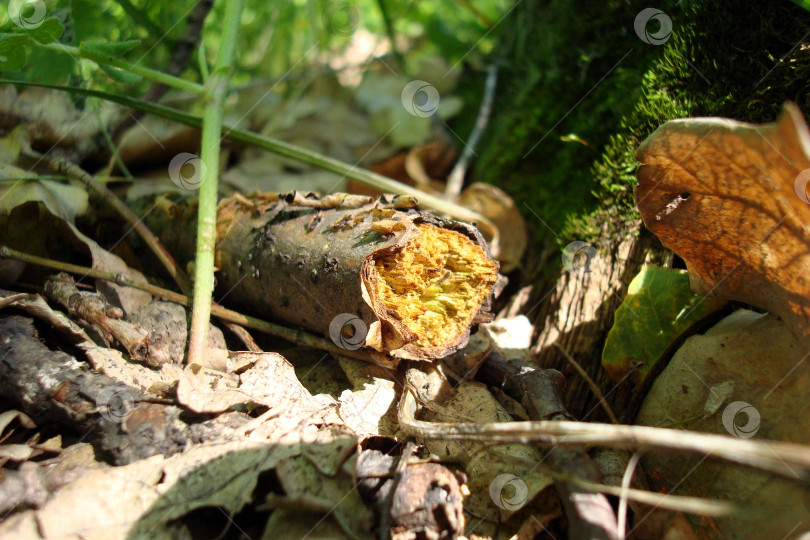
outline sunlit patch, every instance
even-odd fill
[[[478,245],[462,234],[423,223],[411,240],[401,249],[378,257],[375,262],[377,296],[391,315],[398,319],[419,338],[411,345],[423,348],[452,346],[469,326],[497,279],[497,263],[491,260]]]

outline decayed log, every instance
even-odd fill
[[[417,211],[413,197],[371,197],[337,194],[322,198],[295,192],[283,195],[271,194],[246,198],[239,196],[221,201],[218,212],[217,280],[224,302],[239,309],[327,335],[347,349],[369,347],[379,355],[412,360],[431,360],[446,356],[467,344],[471,325],[489,320],[489,300],[498,276],[498,263],[490,257],[486,243],[475,227]],[[193,260],[193,219],[196,209],[192,206],[163,203],[147,219],[149,225],[180,259]]]

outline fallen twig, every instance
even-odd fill
[[[498,66],[494,63],[489,68],[484,90],[483,99],[471,134],[460,157],[448,177],[445,192],[445,198],[454,202],[461,192],[469,163],[475,153],[475,149],[488,123],[491,112],[498,75]]]
[[[225,308],[216,304],[212,304],[211,313],[222,320],[258,330],[287,340],[302,346],[307,346],[350,357],[383,364],[387,367],[395,367],[396,361],[383,362],[381,358],[373,359],[366,351],[344,349],[337,346],[332,341],[315,335],[300,329],[295,329],[272,323]],[[155,296],[188,307],[192,306],[190,299],[183,295],[148,283],[137,281],[123,274],[116,274],[35,256],[17,251],[5,246],[0,246],[0,257],[9,258],[73,274],[87,276],[142,290]]]
[[[123,320],[123,311],[110,305],[100,294],[91,292],[79,292],[70,276],[63,273],[47,281],[45,285],[45,295],[60,304],[72,315],[95,327],[109,341],[115,340],[128,352],[132,360],[156,367],[168,362],[172,361],[166,346],[154,332],[149,332],[129,322]]]
[[[47,156],[32,150],[28,150],[32,157],[43,160],[56,172],[80,181],[91,190],[97,193],[121,215],[141,237],[173,278],[182,291],[187,294],[191,291],[191,284],[188,277],[176,263],[170,254],[162,245],[159,240],[142,221],[126,204],[104,185],[78,166],[66,160]]]
[[[418,406],[415,396],[415,390],[406,384],[398,408],[398,420],[404,431],[409,435],[426,439],[466,440],[510,443],[519,442],[523,443],[534,442],[547,446],[566,445],[585,445],[660,450],[677,450],[699,453],[710,457],[769,472],[795,481],[810,482],[810,449],[803,445],[779,441],[762,441],[682,430],[632,425],[621,425],[568,421],[542,421],[487,423],[434,423],[417,420],[414,415]]]

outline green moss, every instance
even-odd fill
[[[548,239],[550,234],[532,215],[532,209],[558,233],[557,242],[592,238],[606,219],[620,225],[635,218],[632,193],[637,164],[633,156],[637,147],[654,129],[667,120],[688,116],[723,116],[753,122],[773,121],[784,101],[795,100],[805,113],[810,113],[810,13],[787,0],[759,1],[726,0],[660,3],[659,8],[672,18],[673,33],[664,46],[644,44],[633,31],[633,20],[645,3],[525,0],[504,23],[501,52],[508,60],[502,69],[495,114],[485,137],[475,171],[477,178],[503,187],[516,198],[538,240]],[[590,145],[560,140],[570,132]]]
[[[795,101],[807,115],[810,111],[810,44],[807,40],[810,29],[810,13],[787,1],[757,2],[740,2],[727,0],[718,2],[694,2],[683,5],[681,22],[677,25],[661,59],[644,75],[642,95],[631,114],[622,119],[619,128],[592,169],[592,176],[598,183],[596,190],[603,202],[594,213],[569,217],[563,236],[569,238],[581,236],[593,230],[595,223],[620,217],[635,218],[632,190],[635,185],[635,149],[657,126],[673,118],[692,116],[718,116],[753,122],[768,122],[775,119],[783,103],[788,100]]]

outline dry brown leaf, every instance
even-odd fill
[[[810,344],[810,204],[806,182],[810,176],[810,132],[798,108],[789,102],[776,123],[755,125],[717,118],[701,118],[670,121],[658,128],[639,148],[635,158],[643,164],[637,172],[639,183],[635,191],[637,205],[647,227],[686,262],[694,290],[748,303],[778,314],[805,344]]]
[[[472,441],[431,440],[424,442],[426,449],[444,461],[461,463],[469,478],[468,485],[471,493],[464,503],[465,511],[483,522],[478,531],[486,531],[489,526],[508,521],[513,526],[550,500],[553,496],[551,488],[553,480],[534,464],[542,462],[544,458],[543,454],[538,448],[521,444],[505,444],[493,445]],[[463,381],[451,394],[449,384],[434,373],[417,386],[424,391],[423,397],[434,402],[430,405],[434,410],[424,411],[424,419],[431,422],[500,422],[513,420],[483,383]]]

